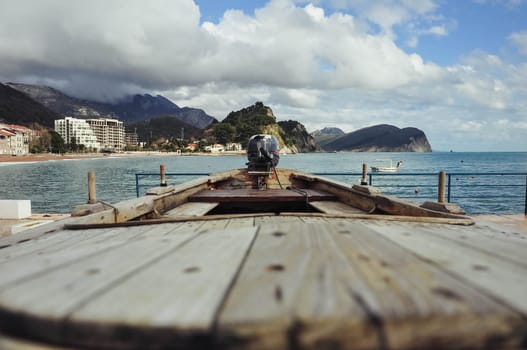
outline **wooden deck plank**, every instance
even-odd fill
[[[469,229],[459,227],[459,226],[450,225],[444,226],[439,230],[433,226],[424,227],[419,231],[427,234],[432,235],[446,239],[455,242],[459,245],[461,245],[493,255],[504,260],[510,260],[512,263],[522,265],[527,269],[527,240],[518,240],[515,235],[511,235],[500,231],[489,230],[488,227],[477,226]]]
[[[40,251],[52,249],[61,249],[75,244],[81,240],[91,236],[80,236],[75,233],[76,232],[66,231],[59,234],[53,233],[39,236],[24,242],[11,245],[0,249],[0,264],[18,257],[26,255],[36,254]]]
[[[206,338],[211,335],[214,317],[255,236],[256,227],[240,229],[213,231],[199,234],[196,238],[155,262],[116,284],[104,293],[81,306],[70,315],[70,323],[88,324],[75,330],[76,336],[89,341],[97,336],[110,342],[128,342],[132,344],[161,344],[165,341],[184,349],[186,341],[199,341],[196,337],[202,336]],[[126,340],[119,337],[121,331],[125,331],[129,335]],[[94,328],[88,325],[94,322],[101,327]],[[190,335],[190,339],[185,338]]]
[[[337,224],[338,230],[332,231],[332,236],[342,250],[367,279],[372,293],[376,296],[378,304],[368,306],[382,321],[389,348],[410,348],[455,347],[480,348],[487,346],[490,339],[501,340],[502,344],[493,344],[495,348],[521,346],[524,338],[526,323],[519,312],[509,308],[480,289],[478,285],[452,276],[451,271],[421,258],[382,236],[369,227],[370,223],[359,226],[344,220],[332,221]],[[413,236],[429,237],[419,232]]]
[[[360,279],[335,250],[335,246],[327,246],[328,241],[320,238],[321,227],[305,224],[300,217],[275,217],[259,217],[260,230],[245,264],[219,316],[218,325],[220,332],[242,338],[245,345],[250,348],[269,349],[285,349],[292,343],[291,335],[302,337],[293,341],[311,342],[310,337],[316,338],[311,345],[324,336],[328,339],[333,336],[333,346],[347,340],[349,348],[375,348],[378,344],[374,326],[368,321],[368,317],[358,303],[348,295],[347,283],[360,283]],[[315,314],[320,318],[326,317],[327,324],[316,323]],[[296,327],[301,327],[301,335],[295,332]]]
[[[145,235],[139,239],[128,240],[126,244],[122,244],[111,249],[70,263],[64,267],[49,270],[34,277],[5,288],[0,291],[0,300],[9,302],[9,308],[13,311],[30,307],[34,314],[51,320],[60,318],[68,314],[71,310],[88,301],[92,297],[113,284],[154,261],[196,235],[193,231],[166,236],[174,228],[170,225],[159,225],[155,234]]]
[[[227,224],[226,224],[225,228],[232,229],[246,227],[254,227],[255,225],[255,221],[253,217],[246,217],[248,218],[243,218],[229,219]]]
[[[250,346],[266,348],[279,348],[291,342],[304,349],[324,347],[325,341],[343,348],[428,348],[438,344],[473,347],[485,346],[488,336],[503,339],[506,346],[520,344],[525,335],[518,330],[524,323],[520,316],[472,286],[458,280],[436,266],[418,258],[413,254],[380,236],[363,224],[342,220],[329,222],[324,218],[303,218],[304,224],[295,225],[293,221],[286,225],[278,218],[260,218],[265,224],[260,231],[245,265],[220,315],[219,328],[229,334],[244,337]],[[273,219],[279,224],[272,226]]]
[[[39,237],[49,234],[57,232],[62,232],[63,225],[72,223],[78,219],[73,217],[69,217],[67,218],[55,221],[30,229],[24,231],[16,234],[5,237],[0,237],[0,248],[7,247],[22,242],[26,242]]]
[[[336,198],[333,195],[314,190],[301,190],[304,192],[297,192],[292,190],[282,189],[259,190],[253,189],[233,189],[229,190],[207,190],[199,192],[189,197],[189,201],[196,202],[273,202],[277,201],[284,202],[299,202],[306,201],[306,195],[309,201],[328,200],[332,200]]]
[[[324,213],[333,214],[364,214],[365,212],[357,208],[355,208],[347,204],[341,202],[335,201],[315,201],[308,204],[316,209]]]
[[[164,232],[161,225],[156,226],[144,227],[142,229],[132,230],[125,228],[90,230],[85,233],[82,231],[74,231],[78,237],[83,237],[90,234],[90,238],[79,241],[79,243],[67,249],[57,249],[53,248],[42,252],[36,255],[25,255],[19,258],[0,264],[0,291],[11,284],[24,279],[46,273],[48,271],[63,267],[67,267],[71,264],[88,257],[100,254],[106,251],[110,251],[115,247],[122,245],[143,235],[158,235]],[[174,231],[178,226],[167,226],[167,230]]]
[[[204,215],[219,205],[219,203],[209,202],[203,203],[205,202],[187,202],[167,212],[163,213],[162,218],[169,218],[185,216],[202,216]]]
[[[527,246],[527,216],[521,215],[512,215],[508,216],[498,215],[479,215],[475,217],[480,229],[480,233],[491,237],[504,236],[511,239],[519,245]],[[522,216],[524,219],[520,219]]]
[[[525,346],[527,303],[524,299],[527,270],[522,256],[523,241],[510,232],[493,231],[479,225],[467,227],[335,218],[270,215],[227,219],[84,231],[64,231],[79,244],[53,247],[45,236],[17,246],[36,253],[35,245],[42,244],[42,254],[22,254],[0,265],[0,329],[7,334],[22,336],[29,332],[38,338],[65,345],[144,347],[151,345],[208,348],[216,346],[269,349],[286,348],[310,349],[329,348],[361,349],[476,348],[511,348]]]
[[[497,300],[501,300],[520,312],[527,313],[527,299],[525,295],[527,288],[527,270],[524,265],[517,264],[467,244],[460,244],[456,241],[428,233],[424,230],[416,231],[417,226],[412,226],[402,223],[378,223],[371,222],[372,229],[390,240],[395,244],[404,247],[424,260],[429,261],[444,269],[459,279],[477,287]],[[440,225],[437,225],[436,230],[446,229]],[[465,227],[466,232],[474,227]]]

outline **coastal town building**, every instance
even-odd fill
[[[199,147],[200,146],[196,143],[188,143],[186,147],[186,149],[192,151],[192,152],[197,150]]]
[[[75,143],[79,145],[83,145],[88,149],[97,150],[102,149],[93,130],[86,120],[69,117],[65,117],[67,118],[55,120],[55,131],[61,135],[67,145],[68,144]]]
[[[137,133],[135,131],[133,132],[125,132],[125,144],[128,146],[135,146],[139,145],[139,142]]]
[[[32,134],[32,130],[23,126],[16,125],[0,124],[0,155],[11,155],[16,156],[29,154],[29,145]]]
[[[95,119],[87,119],[86,121],[93,131],[102,150],[110,151],[115,152],[120,152],[124,150],[125,144],[125,128],[123,122],[115,119],[103,118],[99,118]]]
[[[239,152],[243,150],[242,144],[240,143],[227,143],[225,146],[225,151],[234,151]]]
[[[212,153],[220,153],[225,151],[225,146],[221,144],[214,144],[205,147],[205,151],[209,151]]]

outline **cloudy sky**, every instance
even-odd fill
[[[56,87],[71,95],[112,101],[129,93],[160,93],[181,106],[199,107],[221,120],[230,112],[260,101],[271,107],[279,120],[297,119],[310,131],[328,126],[338,127],[348,132],[383,122],[401,127],[414,126],[425,131],[434,150],[477,151],[527,151],[527,0],[225,0],[45,0],[0,0],[0,81],[35,83]]]

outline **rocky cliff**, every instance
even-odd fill
[[[347,151],[370,152],[432,152],[431,147],[424,132],[416,128],[410,127],[401,129],[391,125],[382,124],[361,129],[344,135],[325,145],[324,149],[330,151]]]
[[[316,142],[314,138],[310,135],[302,124],[296,121],[290,120],[284,121],[277,122],[281,130],[281,136],[284,141],[285,145],[291,145],[290,150],[294,153],[303,153],[319,151],[321,150],[320,146]]]
[[[254,105],[232,112],[220,123],[215,125],[211,133],[219,143],[238,142],[245,146],[252,135],[264,133],[274,135],[278,140],[282,148],[290,153],[309,152],[320,150],[313,138],[307,132],[304,126],[300,123],[293,120],[277,122],[276,118],[271,108],[265,105],[261,102],[256,102]]]

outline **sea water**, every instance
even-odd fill
[[[443,171],[450,175],[450,201],[460,204],[469,214],[490,213],[523,213],[526,199],[527,163],[527,152],[466,153],[454,152],[408,153],[364,153],[341,152],[337,153],[312,153],[281,156],[278,168],[288,168],[313,173],[345,173],[350,175],[326,175],[331,178],[351,185],[360,183],[362,164],[386,166],[392,160],[393,164],[402,159],[402,168],[397,172],[397,176],[372,175],[372,185],[377,186],[386,194],[398,196],[418,203],[429,200],[437,200],[438,172]],[[76,205],[87,203],[87,171],[94,171],[96,176],[96,190],[97,200],[113,203],[136,196],[136,173],[159,173],[160,164],[164,165],[167,173],[213,173],[235,168],[245,168],[246,159],[244,155],[208,156],[156,156],[106,157],[91,159],[51,161],[45,162],[0,164],[0,199],[30,199],[34,213],[69,213]],[[140,177],[141,195],[148,186],[158,186],[160,176]],[[168,184],[181,183],[197,176],[174,176],[168,175]],[[511,172],[517,175],[499,175]],[[494,175],[477,175],[481,173]]]

